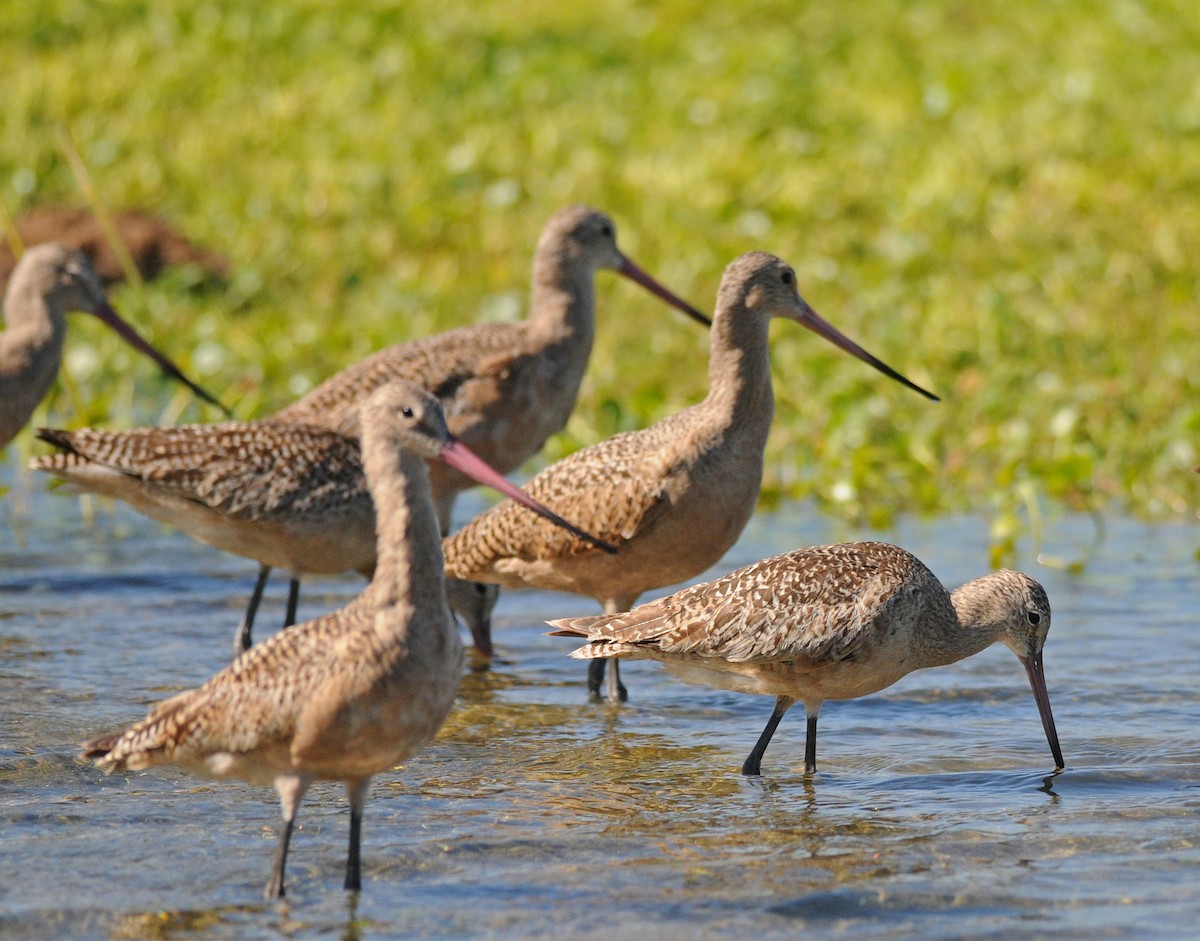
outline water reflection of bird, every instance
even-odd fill
[[[180,369],[133,330],[110,306],[98,277],[84,254],[52,243],[27,249],[15,267],[4,298],[4,315],[8,327],[0,334],[0,448],[13,439],[26,423],[53,383],[61,365],[68,312],[79,311],[90,313],[110,327],[132,346],[152,359],[164,372],[183,383],[208,402],[221,406],[211,395],[187,378]]]
[[[823,701],[856,698],[884,689],[914,670],[954,663],[1001,641],[1025,666],[1056,767],[1064,766],[1044,678],[1043,648],[1050,625],[1050,606],[1043,586],[1024,574],[1006,570],[986,575],[948,593],[929,569],[908,551],[884,543],[864,542],[800,549],[747,566],[722,577],[622,613],[551,621],[557,634],[587,638],[589,642],[571,655],[580,659],[621,657],[658,660],[685,682],[777,697],[772,715],[742,769],[743,774],[759,775],[761,758],[782,716],[797,700],[804,703],[807,715],[805,773],[816,771],[816,720]]]
[[[273,784],[282,801],[284,824],[267,896],[283,896],[287,850],[299,802],[314,780],[337,780],[345,785],[351,809],[350,840],[345,886],[359,889],[361,819],[370,778],[406,759],[433,737],[451,708],[461,671],[462,645],[446,603],[438,530],[424,461],[440,457],[479,481],[518,497],[520,492],[452,438],[437,400],[410,383],[396,383],[376,392],[362,408],[363,460],[379,520],[378,560],[371,583],[354,601],[339,611],[278,634],[249,651],[202,686],[161,703],[125,732],[86,742],[83,753],[107,770],[175,764],[195,773]]]
[[[595,598],[609,615],[629,608],[643,591],[693,578],[718,561],[735,542],[753,512],[759,496],[765,448],[774,409],[768,338],[770,320],[778,316],[796,321],[893,378],[935,399],[868,353],[818,316],[798,293],[793,268],[772,255],[752,251],[728,265],[719,289],[711,341],[709,394],[703,402],[642,430],[618,435],[563,459],[534,477],[527,486],[542,501],[572,515],[580,524],[621,550],[612,558],[552,531],[511,503],[497,505],[445,541],[448,575],[471,580],[566,591]],[[605,663],[599,660],[589,674],[589,691],[598,697]],[[606,691],[610,702],[624,697],[614,664]]]

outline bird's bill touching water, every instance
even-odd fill
[[[1026,670],[1046,736],[1056,764],[1056,770],[1062,770],[1065,766],[1052,712],[1044,673],[1042,652],[1038,652],[1019,658]]]
[[[505,496],[526,507],[598,548],[610,553],[616,553],[616,547],[586,532],[570,523],[514,485],[454,437],[440,451],[440,458],[452,468],[484,485],[491,487]]]
[[[186,376],[181,369],[137,333],[132,326],[120,317],[115,310],[105,301],[98,301],[95,306],[92,313],[121,337],[131,346],[154,361],[164,373],[184,384],[202,399],[216,406],[228,416],[232,413],[216,398]]]
[[[819,315],[801,298],[801,312],[792,319],[816,333],[844,351],[866,363],[887,376],[897,381],[933,401],[940,401],[939,397],[917,385],[852,341]]]
[[[680,310],[696,321],[707,326],[711,326],[711,320],[697,309],[671,292],[646,272],[626,257],[622,255],[621,265],[615,270],[620,274],[633,281],[664,301]]]

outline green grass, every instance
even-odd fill
[[[341,4],[172,0],[45,0],[0,11],[0,57],[8,77],[0,124],[0,198],[11,216],[38,202],[82,200],[55,133],[68,127],[107,206],[152,208],[235,261],[229,285],[204,289],[189,272],[114,293],[117,305],[246,418],[281,405],[337,369],[386,344],[523,309],[531,250],[545,218],[566,202],[590,202],[614,214],[625,251],[681,293],[709,309],[724,265],[743,250],[763,247],[792,261],[813,306],[879,356],[945,399],[934,406],[785,323],[773,334],[778,413],[768,453],[768,497],[811,497],[848,520],[884,523],[899,511],[986,510],[1001,541],[1032,500],[1177,517],[1198,507],[1197,269],[1200,228],[1200,21],[1184,0],[950,4],[927,2],[717,4],[684,0],[567,5],[555,0]],[[574,419],[546,457],[652,421],[703,396],[707,345],[704,334],[619,279],[601,274],[597,350]],[[84,410],[60,390],[42,418],[63,422],[214,419],[89,325],[74,324],[71,370]]]

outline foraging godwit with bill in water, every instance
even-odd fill
[[[817,315],[798,293],[793,269],[776,256],[754,251],[732,261],[722,277],[711,334],[710,392],[702,402],[642,430],[620,434],[556,462],[527,483],[528,492],[620,550],[611,558],[574,538],[562,537],[510,502],[498,504],[444,541],[448,577],[564,591],[595,597],[608,615],[629,609],[643,591],[691,579],[718,561],[737,539],[757,504],[763,469],[763,453],[773,417],[774,402],[768,350],[768,326],[773,317],[787,318],[807,327],[863,361],[931,399],[937,399],[876,359]],[[625,698],[613,663],[605,693],[611,702]],[[598,697],[605,661],[595,662],[589,672],[589,693]]]
[[[162,702],[127,731],[85,742],[83,754],[107,771],[173,764],[200,775],[274,785],[281,799],[284,823],[266,896],[282,897],[287,854],[297,809],[307,788],[318,779],[344,782],[351,813],[345,888],[359,890],[361,820],[370,778],[409,758],[435,735],[452,706],[461,673],[462,644],[446,602],[439,532],[429,490],[425,461],[436,458],[540,512],[546,512],[458,442],[448,430],[438,400],[410,383],[393,383],[375,392],[361,409],[363,459],[379,526],[377,560],[371,583],[346,608],[275,635],[245,653],[202,686]]]
[[[61,364],[69,312],[88,312],[111,328],[130,345],[153,360],[168,375],[186,385],[198,396],[226,411],[216,399],[182,373],[178,367],[145,340],[117,314],[108,301],[100,281],[85,254],[52,243],[31,247],[21,256],[10,278],[4,300],[5,331],[0,332],[0,448],[6,445],[19,433],[53,384]]]
[[[442,403],[450,429],[483,458],[506,474],[519,466],[564,426],[573,408],[594,340],[595,272],[606,267],[624,275],[705,324],[708,319],[659,284],[618,250],[612,219],[597,210],[577,205],[556,213],[546,225],[535,253],[530,317],[522,322],[480,324],[389,347],[338,373],[303,398],[257,425],[269,422],[320,426],[356,438],[360,403],[375,389],[393,379],[412,380],[437,396]],[[117,498],[215,548],[251,557],[261,564],[256,584],[236,636],[239,648],[249,648],[254,618],[271,568],[280,567],[292,573],[285,626],[293,622],[300,575],[369,570],[375,547],[373,524],[361,517],[339,534],[329,533],[320,518],[301,518],[282,535],[265,526],[254,536],[232,519],[227,527],[211,510],[221,510],[205,492],[192,493],[195,510],[176,492],[171,508],[165,510],[157,473],[168,472],[178,481],[184,476],[165,459],[182,455],[166,453],[154,464],[153,454],[112,464],[113,475],[87,463],[105,464],[113,454],[135,455],[141,447],[135,437],[155,438],[147,432],[88,432],[88,437],[48,431],[49,442],[76,452],[71,461],[53,457],[35,460],[33,466]],[[285,468],[269,446],[256,446],[252,429],[230,436],[230,448],[211,455],[212,461],[229,471],[221,475],[222,504],[232,510],[270,500],[287,510],[312,499],[307,492],[295,493],[294,476],[311,472]],[[431,486],[440,526],[445,534],[456,495],[474,482],[436,461],[430,465]],[[180,434],[177,439],[186,451],[187,476],[211,490],[215,473],[206,469],[205,443],[224,440],[220,429]],[[490,653],[490,633],[473,629],[476,645]],[[248,467],[237,466],[236,453],[248,447],[254,459]],[[452,584],[451,592],[469,599],[471,587]],[[325,468],[313,470],[327,489]],[[365,497],[365,483],[359,480],[358,494]]]
[[[1044,587],[1025,574],[1004,569],[972,581],[949,593],[921,561],[900,547],[873,541],[801,549],[762,561],[622,613],[550,621],[556,635],[584,637],[589,642],[570,655],[578,659],[619,657],[657,660],[684,682],[776,697],[774,711],[741,769],[744,775],[758,775],[763,754],[786,710],[803,701],[807,716],[805,774],[815,773],[817,716],[824,701],[853,699],[885,689],[912,671],[955,663],[1000,642],[1012,650],[1025,667],[1057,770],[1065,767],[1044,676],[1043,651],[1052,616]]]

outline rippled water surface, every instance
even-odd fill
[[[824,707],[816,777],[804,780],[802,710],[787,715],[755,780],[738,771],[771,709],[770,700],[683,686],[649,662],[625,665],[632,701],[619,708],[587,703],[569,639],[544,637],[543,619],[593,611],[587,599],[533,592],[506,594],[497,612],[498,661],[465,674],[458,707],[434,744],[404,767],[376,779],[364,824],[364,890],[356,900],[341,890],[348,817],[338,786],[317,786],[304,802],[289,864],[289,899],[279,905],[260,900],[278,830],[274,791],[233,782],[206,782],[169,770],[107,776],[75,760],[76,742],[135,720],[155,701],[198,683],[224,665],[255,566],[199,546],[122,508],[82,501],[9,476],[15,490],[0,501],[0,938],[676,938],[1194,938],[1200,919],[1200,633],[1196,624],[1199,528],[1110,521],[1103,541],[1080,573],[1039,565],[1031,553],[1017,562],[1047,586],[1054,612],[1045,665],[1068,770],[1056,776],[1022,668],[1001,646],[953,667],[917,673],[876,697]],[[867,535],[910,547],[951,587],[987,569],[985,522],[969,518],[910,524],[883,534],[839,531],[803,506],[757,516],[720,571],[801,545]],[[1089,552],[1094,534],[1090,519],[1053,520],[1043,550],[1067,560]],[[301,616],[314,616],[344,603],[361,585],[351,578],[311,582]],[[282,617],[281,580],[260,612],[261,636]]]

